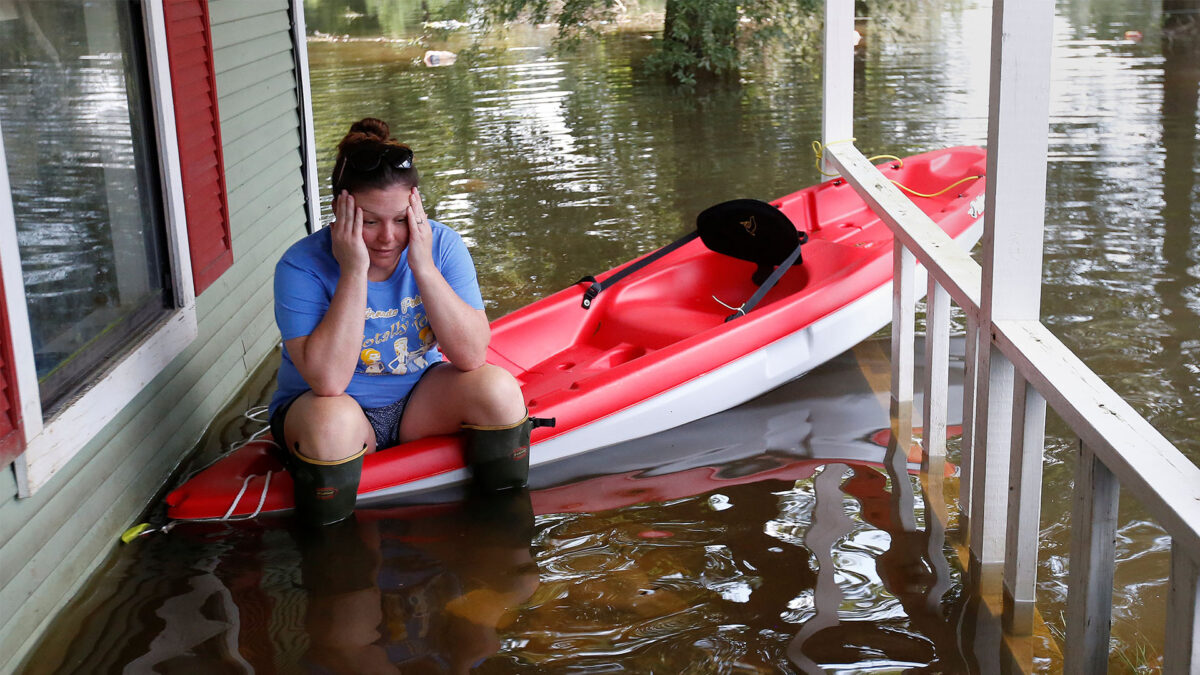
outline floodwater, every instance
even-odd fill
[[[954,495],[954,480],[918,479],[895,448],[887,452],[887,412],[872,388],[882,342],[874,341],[757,401],[686,427],[536,471],[528,500],[367,513],[320,541],[291,534],[283,520],[204,529],[183,526],[125,549],[60,621],[35,670],[159,670],[421,672],[630,672],[977,671],[995,667],[995,648],[963,592],[953,535],[954,509],[942,506],[939,493]],[[638,64],[653,49],[646,30],[616,32],[567,55],[553,51],[550,30],[526,27],[471,50],[467,31],[423,29],[415,1],[410,11],[345,10],[340,3],[308,2],[310,31],[391,35],[394,40],[315,40],[309,46],[320,175],[329,176],[335,144],[353,119],[382,116],[415,150],[432,216],[456,228],[470,244],[493,318],[667,241],[690,228],[698,211],[724,198],[774,198],[819,180],[809,144],[820,135],[820,68],[811,58],[774,55],[745,70],[741,87],[682,92],[645,77]],[[1164,17],[1162,3],[1133,0],[1065,0],[1057,3],[1042,312],[1044,322],[1190,458],[1200,458],[1200,226],[1195,225],[1196,118],[1200,41],[1192,22],[1200,6]],[[855,76],[857,144],[868,154],[904,154],[986,140],[989,5],[967,1],[917,3],[864,23]],[[1136,503],[1124,500],[1117,543],[1112,670],[1150,672],[1160,661],[1170,540]],[[1054,672],[1063,633],[1074,440],[1052,414],[1045,472],[1038,608],[1045,625],[1031,645],[1033,670]],[[430,69],[419,62],[427,48],[460,52],[455,65]],[[226,445],[249,432],[250,423],[229,423],[208,444]],[[269,372],[244,397],[247,406],[269,392]]]
[[[614,672],[764,673],[929,668],[945,673],[979,670],[975,657],[959,645],[974,625],[944,523],[928,512],[917,481],[918,463],[889,447],[887,399],[871,386],[886,369],[886,340],[875,339],[755,401],[671,431],[535,469],[529,490],[495,498],[357,511],[354,521],[315,532],[294,529],[288,516],[225,524],[182,524],[165,535],[146,536],[121,551],[63,617],[57,634],[31,662],[29,672],[312,672],[495,673]],[[237,413],[269,395],[272,367],[267,366],[208,442],[213,448],[243,438],[256,426]]]

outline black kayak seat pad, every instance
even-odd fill
[[[697,231],[705,246],[715,252],[754,263],[758,266],[752,278],[755,284],[761,286],[778,266],[784,264],[799,245],[807,241],[807,233],[801,233],[781,210],[769,203],[753,199],[737,199],[717,204],[701,212],[697,218]],[[803,262],[798,256],[795,262]]]

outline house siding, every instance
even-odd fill
[[[30,499],[18,499],[11,469],[0,475],[0,608],[0,673],[14,670],[36,642],[50,618],[74,596],[117,545],[119,534],[135,520],[219,411],[232,398],[280,339],[271,313],[273,263],[291,243],[307,233],[301,129],[288,0],[211,0],[209,4],[234,256],[234,265],[196,299],[199,337],[159,375],[59,473]]]

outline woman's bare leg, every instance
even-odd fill
[[[374,431],[357,402],[348,395],[325,397],[316,395],[310,391],[300,396],[287,411],[284,423],[284,433],[291,450],[311,459],[325,461],[334,461],[346,458],[361,452],[365,444],[369,452],[374,452],[376,443]]]
[[[399,435],[401,443],[429,436],[457,433],[463,424],[487,426],[511,425],[521,420],[526,414],[524,399],[517,381],[505,369],[489,364],[474,370],[462,372],[451,365],[439,367],[426,375],[411,393],[401,423]]]

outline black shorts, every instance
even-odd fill
[[[445,364],[445,361],[439,361],[429,365],[421,374],[420,378],[406,396],[388,405],[376,408],[363,408],[363,412],[374,430],[377,449],[384,449],[398,444],[401,421],[408,401],[425,376],[434,369]],[[281,448],[287,448],[288,444],[284,436],[284,422],[288,411],[293,403],[306,392],[302,392],[278,406],[269,421],[272,436]]]

